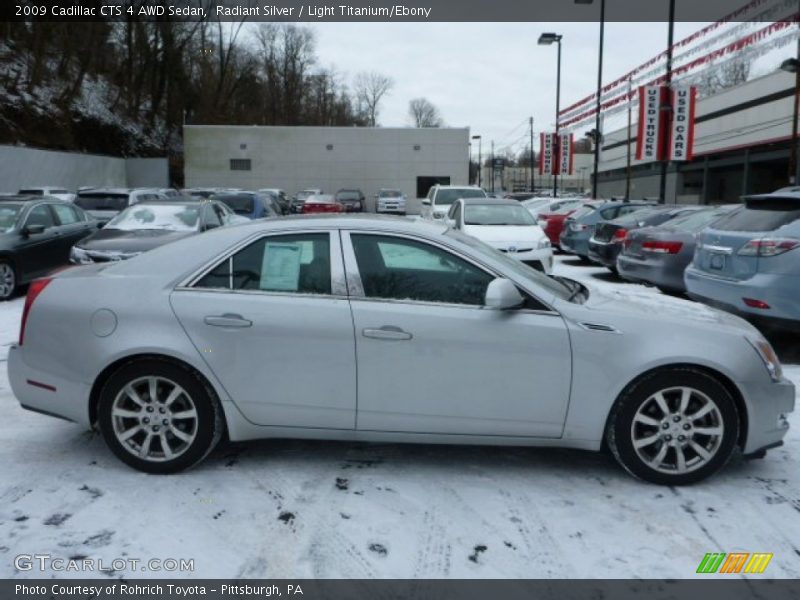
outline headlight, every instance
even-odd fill
[[[770,376],[773,381],[780,381],[782,377],[782,368],[779,359],[775,353],[770,343],[763,338],[757,338],[753,339],[746,337],[747,340],[761,358]]]
[[[77,264],[92,264],[93,261],[86,251],[76,246],[73,246],[70,251],[70,262]]]
[[[544,239],[538,242],[538,249],[545,249],[551,247],[551,243],[550,243],[549,239]]]

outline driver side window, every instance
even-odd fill
[[[25,226],[38,225],[42,225],[46,229],[54,226],[55,224],[51,211],[47,205],[42,204],[31,209],[26,221]]]
[[[365,295],[370,298],[416,301],[483,306],[486,289],[494,277],[481,269],[436,246],[410,239],[366,234],[351,234],[351,239]]]

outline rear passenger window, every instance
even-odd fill
[[[47,205],[42,204],[33,208],[30,212],[26,221],[26,226],[35,225],[43,225],[46,229],[54,226],[55,224],[52,214]]]
[[[331,294],[330,236],[326,234],[306,234],[265,237],[251,244],[219,265],[195,284],[195,288],[206,288],[314,294]]]
[[[77,213],[73,207],[59,204],[54,204],[52,207],[56,215],[60,225],[68,225],[76,223],[83,220]]]

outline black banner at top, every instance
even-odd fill
[[[140,21],[177,20],[326,22],[588,22],[600,20],[600,0],[584,0],[579,3],[573,0],[235,0],[3,0],[2,9],[4,21],[113,21],[136,20]],[[684,22],[791,20],[797,12],[797,3],[790,0],[676,0],[675,20]],[[663,22],[668,20],[669,0],[605,0],[606,10],[605,20],[609,22]]]

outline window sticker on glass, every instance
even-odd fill
[[[265,246],[261,275],[260,288],[264,290],[285,291],[298,291],[299,282],[302,248],[300,244],[294,243],[285,243],[267,242]]]

